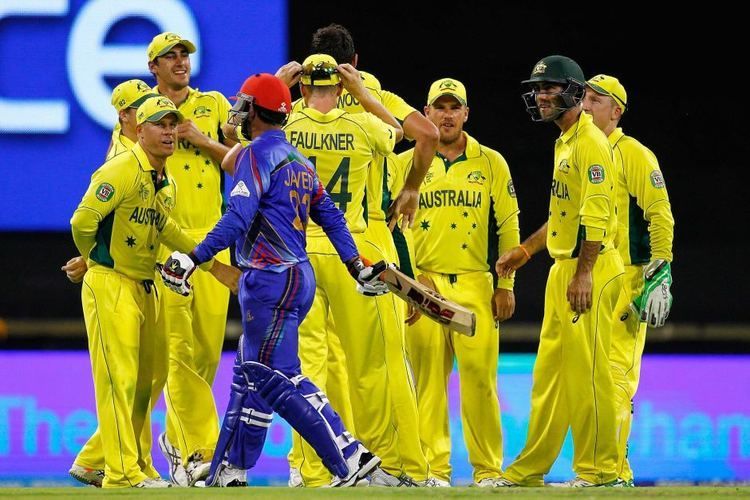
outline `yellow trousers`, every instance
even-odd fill
[[[169,346],[169,370],[164,392],[166,407],[166,427],[167,437],[171,444],[179,449],[184,461],[193,454],[201,454],[204,461],[210,460],[218,438],[219,422],[212,387],[220,359],[225,334],[229,295],[229,290],[208,273],[199,271],[194,273],[190,279],[194,291],[187,298],[167,290],[162,294],[165,304],[166,324]],[[200,242],[205,235],[206,231],[188,229],[187,234]],[[216,259],[226,264],[230,263],[229,251],[225,250],[216,255]],[[163,260],[172,252],[163,251],[161,256]]]
[[[617,435],[615,425],[615,400],[613,379],[609,360],[614,312],[622,286],[623,264],[616,250],[599,255],[593,270],[592,308],[576,319],[566,298],[566,291],[577,266],[577,259],[558,260],[550,269],[545,294],[545,310],[538,352],[533,372],[530,418],[525,446],[517,458],[505,471],[504,477],[517,484],[528,486],[543,486],[543,475],[548,472],[559,454],[567,432],[571,427],[574,446],[574,469],[577,476],[592,483],[601,484],[615,480],[617,476]]]
[[[110,269],[97,266],[86,272],[82,287],[82,302],[92,365],[101,444],[103,452],[105,476],[102,487],[109,488],[131,487],[156,474],[151,461],[150,413],[155,363],[155,347],[157,340],[158,297],[154,287],[148,293],[142,283],[128,278]],[[79,464],[97,467],[99,462],[87,464],[84,457]]]
[[[626,266],[623,282],[623,288],[616,307],[613,323],[610,360],[614,382],[614,388],[616,415],[616,428],[618,432],[618,458],[617,467],[618,477],[626,481],[633,480],[633,474],[628,459],[628,443],[632,422],[632,401],[639,385],[641,361],[646,339],[647,323],[641,322],[638,316],[630,311],[629,305],[636,296],[641,293],[643,286],[643,266]]]
[[[451,443],[447,388],[455,357],[457,361],[459,376],[462,426],[469,459],[473,467],[473,478],[475,482],[500,476],[502,463],[502,440],[499,403],[497,395],[497,371],[499,340],[499,331],[491,311],[491,300],[494,292],[492,275],[487,272],[480,272],[450,275],[418,271],[430,277],[441,295],[474,311],[477,317],[476,335],[471,337],[460,334],[423,316],[406,333],[408,351],[416,381],[420,422],[420,437],[429,465],[431,476],[447,481],[451,478],[450,454]]]
[[[419,441],[416,396],[404,344],[404,303],[390,294],[375,298],[362,296],[326,238],[308,239],[310,259],[316,274],[317,288],[313,308],[300,326],[299,337],[302,372],[331,396],[345,398],[338,383],[348,379],[350,405],[341,405],[343,415],[351,406],[354,422],[354,435],[383,460],[382,468],[395,476],[405,473],[419,482],[427,479],[427,463]],[[368,232],[354,235],[358,248],[363,255],[374,262],[384,259],[390,262],[398,261],[386,224],[371,222]],[[330,476],[307,444],[295,438],[290,463],[293,467],[298,464],[306,486],[319,486],[330,482]],[[340,364],[345,359],[346,379],[327,375],[324,387],[319,384],[324,373],[340,374],[340,368],[324,366],[330,357]],[[343,348],[343,353],[338,353],[334,341],[327,340],[334,334]]]

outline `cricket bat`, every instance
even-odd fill
[[[447,299],[429,287],[406,275],[393,264],[389,264],[385,270],[380,274],[380,279],[387,284],[392,293],[418,309],[423,314],[433,320],[467,336],[475,336],[476,318],[475,313],[466,308]]]

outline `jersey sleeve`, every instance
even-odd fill
[[[664,178],[655,155],[647,148],[634,141],[628,145],[628,155],[629,161],[625,170],[626,181],[631,195],[635,196],[639,207],[643,210],[645,219],[649,222],[649,229],[651,253],[651,259],[664,259],[671,262],[673,257],[672,250],[674,231],[674,220]]]
[[[603,241],[607,229],[614,210],[614,194],[613,187],[616,176],[612,151],[606,139],[599,141],[591,139],[579,145],[577,152],[577,164],[580,168],[579,173],[581,177],[581,194],[580,223],[585,229],[585,241]]]
[[[369,138],[372,149],[375,153],[385,156],[392,152],[395,146],[395,142],[396,136],[394,128],[384,122],[377,117],[369,113],[360,113],[349,116],[359,118]]]
[[[260,164],[260,160],[253,154],[251,145],[243,149],[237,157],[234,181],[230,194],[228,209],[215,226],[193,252],[199,262],[207,261],[220,251],[228,247],[248,230],[258,210],[261,197],[270,184],[270,172]]]
[[[417,110],[404,101],[401,97],[387,90],[384,90],[379,93],[383,106],[401,123],[405,122],[406,117]]]
[[[507,251],[518,246],[520,242],[519,211],[515,190],[508,165],[503,156],[496,152],[487,152],[491,162],[492,181],[490,188],[490,192],[498,239],[498,255],[502,255]],[[498,277],[497,288],[513,290],[514,278],[506,278]]]
[[[107,162],[93,173],[87,190],[71,219],[71,226],[74,243],[82,256],[87,257],[94,246],[97,231],[102,220],[115,210],[135,184],[135,177],[128,174],[127,169],[119,163],[115,164]]]
[[[315,172],[310,169],[310,171],[313,176],[313,191],[310,206],[310,216],[312,220],[322,228],[333,245],[342,261],[346,263],[360,254],[346,225],[346,221],[343,214],[336,206],[324,188],[319,178]]]

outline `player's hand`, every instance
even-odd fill
[[[241,270],[233,266],[225,264],[216,260],[215,260],[213,265],[209,272],[213,275],[215,279],[224,285],[235,295],[237,295],[239,290],[239,281],[242,274]]]
[[[493,316],[496,321],[501,322],[507,320],[514,314],[515,308],[515,297],[513,291],[499,288],[495,290],[492,298],[491,305]]]
[[[383,295],[389,292],[387,285],[379,279],[380,274],[388,267],[383,260],[373,264],[365,258],[360,256],[347,263],[347,267],[350,273],[357,282],[357,291],[362,294],[368,296],[378,296]]]
[[[640,296],[634,300],[634,305],[638,310],[640,314],[640,320],[646,322],[653,327],[660,327],[664,325],[670,311],[673,299],[670,289],[672,283],[671,268],[671,264],[663,259],[656,259],[650,263],[644,270],[644,289]]]
[[[187,119],[177,125],[177,131],[178,139],[183,139],[188,141],[194,146],[198,148],[202,147],[207,142],[207,138],[192,120]]]
[[[528,255],[524,251],[520,245],[507,251],[500,256],[495,265],[495,268],[498,275],[503,278],[510,278],[516,270],[526,264],[530,260]]]
[[[336,68],[344,88],[355,98],[361,101],[363,97],[367,96],[368,92],[364,85],[362,78],[358,70],[350,64],[340,64]]]
[[[393,231],[400,217],[402,231],[412,226],[418,206],[419,198],[419,191],[407,188],[403,188],[387,210],[387,217],[389,221],[389,229]]]
[[[68,279],[73,283],[81,283],[87,270],[87,264],[85,258],[78,256],[71,259],[60,269],[65,272]]]
[[[592,305],[592,297],[593,281],[591,271],[576,271],[568,286],[567,293],[567,298],[572,310],[578,315],[584,313],[590,309]]]
[[[422,317],[422,313],[415,307],[410,303],[408,303],[408,313],[406,318],[405,323],[410,326],[414,324]],[[436,287],[433,280],[429,276],[424,274],[419,274],[416,278],[419,282],[435,291]]]
[[[290,88],[297,84],[299,81],[303,71],[302,66],[298,61],[291,61],[280,67],[275,74],[275,76],[283,81]]]
[[[176,251],[174,251],[166,261],[163,266],[158,267],[163,281],[166,287],[175,292],[184,296],[188,296],[191,290],[191,286],[188,280],[196,268],[196,264],[189,255]]]

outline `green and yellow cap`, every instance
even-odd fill
[[[162,96],[148,98],[141,104],[137,110],[136,119],[138,126],[146,121],[151,122],[157,122],[168,114],[173,113],[176,115],[178,122],[182,121],[183,117],[174,104],[169,98]]]
[[[303,85],[324,86],[328,86],[337,85],[341,80],[337,70],[337,64],[335,60],[332,56],[325,54],[314,54],[307,57],[302,64],[302,73],[300,80]]]
[[[432,105],[439,97],[447,95],[451,96],[458,100],[463,105],[467,105],[467,95],[465,87],[460,81],[450,78],[442,78],[432,83],[428,93],[427,105]]]
[[[193,53],[197,51],[195,44],[175,33],[171,32],[165,32],[157,35],[153,38],[147,49],[148,60],[152,61],[156,58],[162,56],[171,50],[175,45],[182,44],[187,49],[189,53]]]
[[[586,82],[587,85],[599,94],[610,96],[622,107],[622,111],[625,112],[627,108],[627,94],[624,87],[617,78],[604,74],[600,74],[593,77]]]
[[[132,79],[121,83],[114,88],[111,95],[111,103],[118,112],[127,108],[137,108],[149,97],[158,96],[144,81],[137,79]]]

